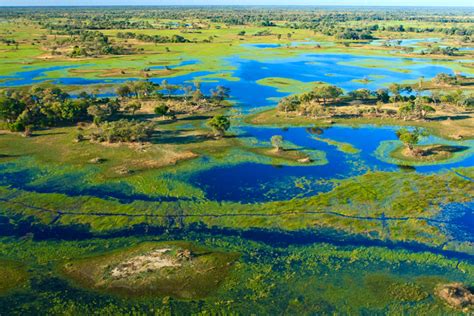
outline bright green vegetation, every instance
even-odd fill
[[[330,145],[336,146],[339,151],[350,154],[356,154],[360,152],[360,150],[356,148],[352,145],[349,143],[339,142],[334,140],[323,138],[318,137],[314,137],[315,140],[319,141],[324,142]]]
[[[28,275],[25,269],[26,268],[19,263],[5,260],[0,260],[0,295],[3,295],[14,289],[26,284],[28,280]]]
[[[301,93],[306,92],[312,89],[319,82],[301,82],[301,81],[288,78],[267,78],[257,81],[257,84],[268,86],[276,88],[278,92],[293,93]]]
[[[188,299],[203,298],[215,290],[223,280],[231,267],[231,263],[238,257],[234,254],[228,254],[220,252],[215,252],[202,248],[198,248],[188,243],[182,242],[166,242],[162,243],[146,243],[127,249],[120,250],[99,256],[66,263],[63,269],[65,274],[83,286],[104,291],[126,295],[141,296],[169,296]]]

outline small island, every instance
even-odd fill
[[[405,128],[402,128],[397,131],[397,135],[399,139],[403,144],[390,153],[391,158],[412,162],[434,162],[445,161],[453,158],[455,153],[464,151],[468,147],[458,146],[454,146],[442,144],[418,145],[421,138],[427,136],[426,132],[418,128],[413,129],[411,131]]]
[[[145,242],[134,247],[116,251],[99,256],[68,262],[62,269],[63,273],[82,287],[128,296],[169,296],[183,299],[204,298],[217,288],[227,275],[233,262],[237,259],[238,255],[234,253],[227,253],[209,250],[184,242]]]

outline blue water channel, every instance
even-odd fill
[[[383,141],[396,141],[396,127],[380,127],[368,126],[355,128],[351,127],[335,126],[325,129],[317,129],[319,135],[315,135],[314,128],[295,127],[286,129],[276,128],[244,127],[242,129],[247,137],[253,137],[262,142],[268,142],[273,135],[282,135],[285,140],[294,144],[300,149],[312,149],[325,151],[328,163],[324,165],[313,165],[289,166],[247,163],[217,167],[192,174],[189,181],[204,190],[209,198],[213,200],[247,202],[262,202],[270,200],[286,200],[298,197],[309,196],[330,190],[332,185],[323,180],[342,179],[363,174],[369,171],[392,171],[429,173],[436,172],[474,165],[474,156],[470,152],[462,159],[444,164],[410,167],[382,161],[376,156],[375,151]],[[349,143],[361,151],[356,154],[349,154],[338,150],[336,146],[315,139],[315,137]],[[431,143],[446,143],[446,141],[436,137],[431,137],[424,142]],[[297,184],[303,178],[310,183],[308,188],[303,188]],[[469,150],[470,143],[465,145],[465,150]]]

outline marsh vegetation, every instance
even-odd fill
[[[370,8],[123,7],[1,8],[0,21],[0,314],[249,314],[456,314],[472,312],[472,285],[474,281],[473,181],[474,177],[473,40],[473,11],[469,8]]]

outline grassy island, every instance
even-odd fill
[[[233,261],[238,257],[236,254],[213,251],[195,246],[185,242],[166,242],[158,243],[148,242],[126,249],[122,249],[95,257],[87,258],[66,263],[62,269],[64,274],[79,284],[92,289],[115,293],[128,296],[170,296],[185,299],[191,299],[202,298],[208,295],[217,288],[229,272]]]

